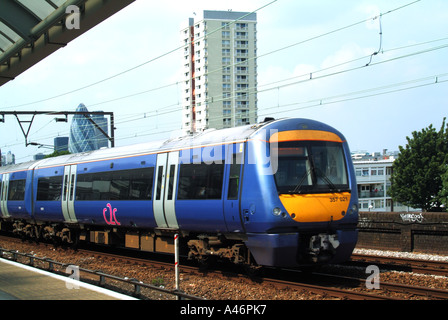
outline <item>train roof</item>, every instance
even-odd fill
[[[71,164],[72,163],[87,162],[137,155],[141,155],[159,152],[196,147],[210,145],[218,143],[243,141],[266,123],[261,123],[254,125],[249,125],[232,128],[222,129],[208,129],[192,135],[189,135],[162,140],[112,148],[107,148],[81,153],[65,155],[12,165],[0,167],[0,173],[23,171],[33,168],[40,168]]]
[[[192,135],[189,135],[162,140],[111,148],[107,148],[81,153],[66,155],[4,167],[0,167],[0,174],[4,172],[14,172],[26,170],[33,168],[42,168],[72,164],[83,162],[90,162],[129,156],[135,156],[173,150],[178,150],[222,143],[242,142],[249,138],[261,129],[270,127],[275,128],[285,125],[286,130],[293,125],[296,129],[298,123],[306,125],[316,129],[332,129],[332,128],[320,122],[306,119],[281,119],[277,120],[271,119],[266,119],[265,121],[257,124],[248,125],[231,128],[221,129],[208,129]]]

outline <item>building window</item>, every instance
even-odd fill
[[[237,72],[243,72],[243,73],[247,71],[247,67],[238,67],[236,68]]]
[[[248,25],[245,23],[236,23],[236,28],[239,29],[246,29]]]
[[[376,200],[372,201],[374,202],[374,207],[375,209],[384,208],[384,200],[382,199],[380,200]]]
[[[360,201],[359,206],[360,204],[360,209],[369,209],[369,202],[367,201]]]

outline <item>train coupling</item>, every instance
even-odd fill
[[[309,244],[309,251],[311,256],[311,260],[315,263],[321,263],[330,261],[336,253],[336,249],[340,243],[338,239],[336,234],[320,234],[311,236]]]

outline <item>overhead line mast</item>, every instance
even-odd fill
[[[5,115],[14,115],[19,123],[20,127],[25,138],[25,146],[34,145],[34,144],[28,142],[27,140],[29,133],[31,127],[33,122],[36,115],[64,115],[66,118],[56,118],[56,122],[68,122],[68,115],[82,115],[96,127],[110,142],[112,148],[115,147],[114,122],[114,116],[113,112],[107,112],[97,111],[93,112],[65,111],[6,111],[0,111],[0,122],[5,122]],[[91,115],[102,115],[110,117],[110,127],[111,135],[109,136],[91,117]],[[19,115],[32,115],[31,120],[20,120]],[[24,128],[23,123],[28,123],[28,127],[26,132]]]

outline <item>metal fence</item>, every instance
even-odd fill
[[[110,284],[107,282],[119,282],[127,284],[133,287],[131,295],[138,298],[152,299],[167,300],[171,299],[184,300],[205,300],[203,298],[187,294],[175,289],[172,290],[149,284],[144,283],[136,279],[130,278],[124,278],[104,273],[100,271],[91,270],[79,267],[72,264],[63,263],[52,260],[48,258],[42,258],[26,253],[21,253],[15,250],[11,250],[0,248],[0,258],[2,258],[17,262],[31,266],[57,274],[67,276],[67,278],[73,279],[73,273],[69,273],[56,270],[54,266],[60,266],[62,270],[81,272],[99,278],[96,282],[91,279],[87,281],[79,279],[74,279],[84,282],[89,283],[93,282],[100,287],[107,287],[115,291],[125,291],[124,289],[116,290],[116,286]],[[143,294],[143,289],[150,290],[153,294],[148,296]],[[28,263],[18,261],[19,256],[28,259]],[[36,261],[40,261],[45,267],[40,267],[36,265]]]

